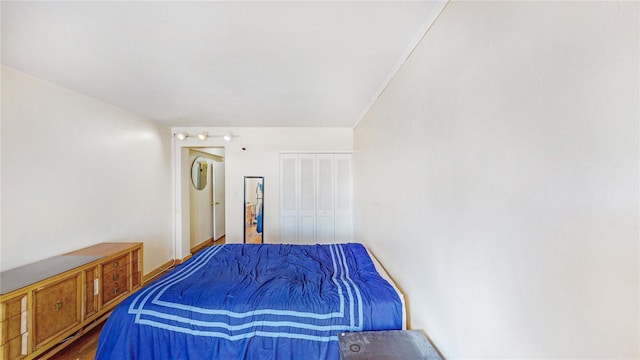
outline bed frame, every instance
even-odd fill
[[[389,284],[393,287],[397,294],[399,298],[402,305],[402,330],[407,330],[407,315],[405,298],[403,294],[384,268],[373,254],[367,246],[367,251],[374,264],[376,271],[380,274],[382,278],[389,282]]]

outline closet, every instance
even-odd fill
[[[353,220],[352,209],[353,197],[352,164],[352,153],[281,153],[280,158],[280,197],[281,239],[282,243],[291,243],[304,244],[346,242],[352,241],[353,235]]]

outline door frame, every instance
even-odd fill
[[[179,261],[185,260],[191,255],[190,244],[190,216],[188,190],[188,186],[190,186],[190,171],[184,171],[185,166],[190,167],[189,160],[188,148],[224,148],[225,154],[228,152],[227,144],[222,138],[208,138],[204,140],[199,140],[194,137],[188,137],[183,140],[179,140],[173,135],[178,132],[183,132],[196,133],[202,129],[171,128],[171,149],[172,165],[171,169],[172,183],[172,206],[173,210],[172,219],[173,258]],[[225,221],[225,234],[228,233],[228,221]],[[228,176],[225,170],[225,183],[228,183]],[[225,167],[229,164],[225,155]],[[224,212],[229,212],[226,208]]]
[[[227,190],[223,189],[223,195],[220,200],[216,194],[216,190],[219,190],[220,186],[218,182],[222,181],[224,186],[225,177],[220,178],[218,174],[218,181],[216,181],[216,175],[217,171],[215,171],[216,166],[217,162],[215,162],[211,164],[212,198],[212,217],[213,215],[212,224],[212,237],[214,241],[215,241],[226,235],[226,191]],[[217,221],[218,223],[221,215],[224,215],[224,219],[222,221],[225,228],[219,229],[217,225]],[[224,169],[224,173],[226,173],[225,165],[225,159],[226,158],[222,157],[222,169]],[[222,214],[218,213],[222,210]],[[221,233],[220,237],[217,233]]]

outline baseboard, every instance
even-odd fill
[[[186,257],[180,260],[176,260],[176,264],[178,264],[182,263],[186,261],[192,257],[192,254],[188,254]]]
[[[176,266],[179,262],[175,260],[170,260],[165,263],[161,265],[157,268],[148,273],[143,276],[143,283],[147,283],[154,280],[168,270],[169,270]]]
[[[143,283],[145,284],[149,282],[154,280],[165,272],[184,262],[188,260],[192,255],[208,246],[214,245],[213,237],[192,248],[191,249],[191,253],[186,256],[182,259],[170,260],[143,276]]]
[[[196,245],[190,249],[191,254],[194,254],[206,247],[210,246],[214,244],[214,240],[215,239],[211,238],[207,240],[206,240],[201,243],[197,245]]]

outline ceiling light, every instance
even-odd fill
[[[200,139],[198,140],[204,141],[210,138],[223,138],[224,141],[229,142],[235,137],[238,137],[238,135],[234,135],[231,131],[229,131],[222,135],[213,134],[213,135],[209,134],[206,130],[202,132],[189,134],[188,132],[177,132],[172,134],[178,140],[182,141],[190,137],[194,137]]]
[[[206,140],[208,136],[208,133],[207,132],[203,132],[198,134],[197,135],[198,139],[204,141],[202,140]]]

